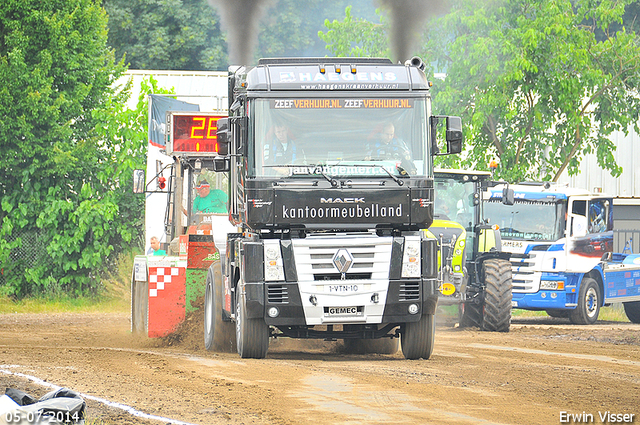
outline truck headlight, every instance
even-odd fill
[[[264,271],[265,281],[284,281],[284,274],[283,263],[279,240],[264,240]]]
[[[421,276],[421,260],[420,237],[409,236],[405,238],[402,268],[402,272],[401,276],[404,278],[415,278]]]
[[[541,280],[540,285],[540,289],[543,290],[564,290],[564,281],[557,281]]]

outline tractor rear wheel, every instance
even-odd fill
[[[471,327],[475,327],[482,328],[483,315],[483,311],[484,307],[481,303],[477,303],[473,301],[468,302],[462,302],[459,306],[459,326],[462,328]]]
[[[483,271],[485,287],[484,302],[484,311],[482,325],[482,329],[486,331],[507,332],[510,330],[512,303],[512,276],[511,265],[509,261],[501,259],[488,259],[483,264]]]

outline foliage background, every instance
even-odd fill
[[[125,57],[125,61],[131,69],[161,70],[187,70],[226,71],[228,67],[228,53],[226,43],[226,35],[221,28],[220,15],[217,9],[211,7],[206,0],[104,0],[104,5],[109,17],[109,45],[114,48],[117,58]],[[269,2],[265,15],[261,19],[255,58],[291,56],[326,56],[325,44],[317,36],[318,31],[324,29],[325,19],[334,20],[343,17],[346,6],[352,6],[355,15],[364,19],[375,19],[375,3],[371,0],[279,0]],[[251,3],[263,3],[267,0],[257,0]]]
[[[137,111],[124,111],[129,87],[114,88],[114,82],[125,69],[123,61],[115,61],[113,52],[107,45],[107,17],[99,2],[91,0],[4,1],[0,6],[0,107],[3,112],[0,121],[0,294],[18,297],[34,294],[66,292],[74,295],[96,292],[99,287],[99,274],[119,251],[135,243],[141,224],[141,201],[130,194],[131,169],[144,163],[146,111],[141,103]]]

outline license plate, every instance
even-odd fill
[[[324,307],[324,316],[362,316],[363,312],[363,306],[359,306],[357,307]]]
[[[360,289],[359,285],[355,284],[348,284],[346,285],[327,285],[329,294],[330,293],[351,293],[358,292]]]

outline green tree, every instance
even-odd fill
[[[387,30],[387,25],[383,16],[377,10],[376,12],[380,18],[380,23],[373,23],[361,18],[354,17],[351,13],[351,6],[348,6],[345,11],[345,17],[342,21],[334,20],[333,21],[325,20],[326,32],[319,31],[317,36],[326,43],[326,49],[330,51],[334,56],[341,57],[389,57],[390,53],[386,34]]]
[[[446,71],[446,80],[436,83],[435,107],[446,113],[456,112],[464,117],[466,143],[470,150],[463,164],[485,170],[491,159],[499,158],[498,176],[508,180],[541,179],[557,180],[565,169],[571,174],[577,173],[580,160],[586,153],[595,153],[601,166],[616,176],[621,172],[612,155],[614,147],[608,136],[615,130],[628,131],[631,124],[638,130],[640,103],[638,92],[640,80],[640,47],[635,33],[626,31],[621,24],[626,2],[585,0],[491,0],[479,8],[477,2],[458,0],[450,14],[431,23],[425,48],[426,56],[433,60],[434,68]],[[615,24],[620,29],[616,32],[611,29]]]
[[[135,2],[120,0],[103,0],[109,16],[109,44],[115,49],[117,57],[125,56],[132,69],[217,70],[226,70],[228,66],[228,50],[225,33],[221,28],[220,13],[205,0],[144,0]],[[323,27],[325,18],[333,19],[341,15],[350,3],[360,16],[368,18],[375,17],[371,0],[339,0],[328,2],[321,0],[288,0],[266,1],[262,4],[268,6],[260,21],[259,35],[255,48],[254,58],[269,57],[324,56],[326,52],[325,45],[316,35]],[[246,33],[246,28],[238,28],[240,32]]]
[[[327,55],[326,43],[318,35],[319,31],[325,29],[325,22],[334,20],[343,15],[346,7],[350,5],[351,14],[361,19],[375,19],[375,11],[371,0],[354,0],[348,1],[342,0],[329,2],[321,0],[278,0],[268,11],[261,21],[261,29],[255,57],[282,57],[311,56],[315,57]]]
[[[228,61],[226,46],[219,24],[219,17],[213,8],[204,0],[141,0],[137,1],[119,0],[105,0],[104,5],[109,17],[108,25],[109,31],[109,45],[115,49],[116,57],[125,57],[131,69],[186,70],[219,70],[226,69]]]
[[[113,85],[124,70],[123,64],[115,62],[113,53],[107,46],[106,15],[98,0],[22,0],[1,3],[0,8],[0,77],[3,83],[0,89],[0,157],[0,294],[22,296],[59,290],[76,294],[96,289],[99,283],[98,274],[105,262],[124,245],[135,241],[136,226],[140,226],[141,201],[133,199],[129,193],[131,169],[145,163],[141,148],[147,140],[137,130],[146,123],[146,110],[126,113],[123,106],[128,95],[127,86],[118,92]]]

